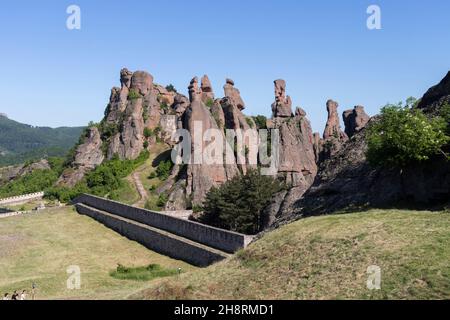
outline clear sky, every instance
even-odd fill
[[[28,1],[16,0],[0,3],[0,38],[1,44],[0,111],[8,114],[10,118],[34,125],[62,126],[85,125],[91,120],[100,121],[108,101],[111,86],[119,86],[119,72],[122,67],[149,71],[158,83],[165,85],[172,83],[181,93],[187,93],[187,86],[193,76],[209,75],[217,96],[223,96],[223,86],[226,77],[233,78],[247,105],[245,113],[270,115],[270,106],[273,101],[273,80],[283,77],[287,82],[287,91],[295,104],[306,110],[315,130],[322,132],[326,118],[325,100],[332,98],[340,102],[340,112],[356,105],[364,105],[370,115],[377,113],[380,107],[388,102],[397,102],[411,96],[420,97],[428,88],[441,80],[450,68],[450,0],[413,1],[409,0],[310,0],[245,0],[149,1],[58,0]],[[382,30],[370,30],[366,27],[367,7],[375,3],[381,7]],[[81,30],[66,29],[67,7],[76,3],[81,9]]]

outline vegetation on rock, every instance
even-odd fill
[[[58,178],[62,171],[64,159],[60,158],[49,158],[48,161],[51,169],[45,170],[36,170],[16,179],[11,181],[0,187],[0,198],[4,198],[14,196],[32,193],[39,192],[51,187],[55,184]]]
[[[46,197],[53,199],[58,199],[63,202],[67,202],[73,199],[82,193],[89,193],[103,197],[108,195],[113,199],[117,197],[113,196],[118,194],[112,192],[122,187],[124,182],[122,180],[134,171],[134,170],[148,159],[149,155],[149,151],[143,151],[138,158],[131,160],[120,160],[117,156],[110,160],[104,162],[86,175],[86,177],[73,188],[61,187],[51,187],[46,190]]]
[[[368,128],[367,137],[368,145],[367,158],[372,165],[378,165],[402,168],[413,163],[422,162],[427,160],[432,156],[443,152],[442,149],[450,140],[449,136],[445,134],[447,125],[446,121],[441,117],[436,117],[428,118],[420,109],[414,108],[407,104],[405,107],[400,103],[396,105],[389,104],[381,109],[380,120],[372,122]]]

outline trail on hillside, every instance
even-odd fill
[[[140,200],[134,204],[132,205],[139,207],[144,207],[145,203],[148,198],[148,194],[141,181],[139,175],[139,171],[135,171],[131,176],[131,178],[139,194],[140,198]]]

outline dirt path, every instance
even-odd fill
[[[140,200],[136,203],[133,205],[139,207],[144,207],[145,205],[146,200],[148,199],[148,195],[147,192],[142,183],[139,176],[139,171],[135,171],[132,175],[131,177],[134,184],[139,194],[140,198]]]

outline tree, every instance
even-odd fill
[[[213,188],[209,191],[203,204],[204,214],[200,219],[203,223],[234,231],[249,234],[255,234],[259,232],[263,229],[263,210],[270,202],[273,195],[282,190],[283,186],[279,181],[268,176],[261,175],[258,170],[251,170],[245,175],[239,175],[228,181],[217,188]]]
[[[446,121],[441,117],[427,118],[421,110],[409,106],[403,107],[400,103],[396,105],[387,105],[381,109],[381,115],[380,119],[369,126],[367,136],[368,145],[367,158],[372,165],[378,165],[402,168],[410,164],[428,160],[431,156],[439,153],[443,153],[442,148],[450,139],[445,133],[446,127]]]

